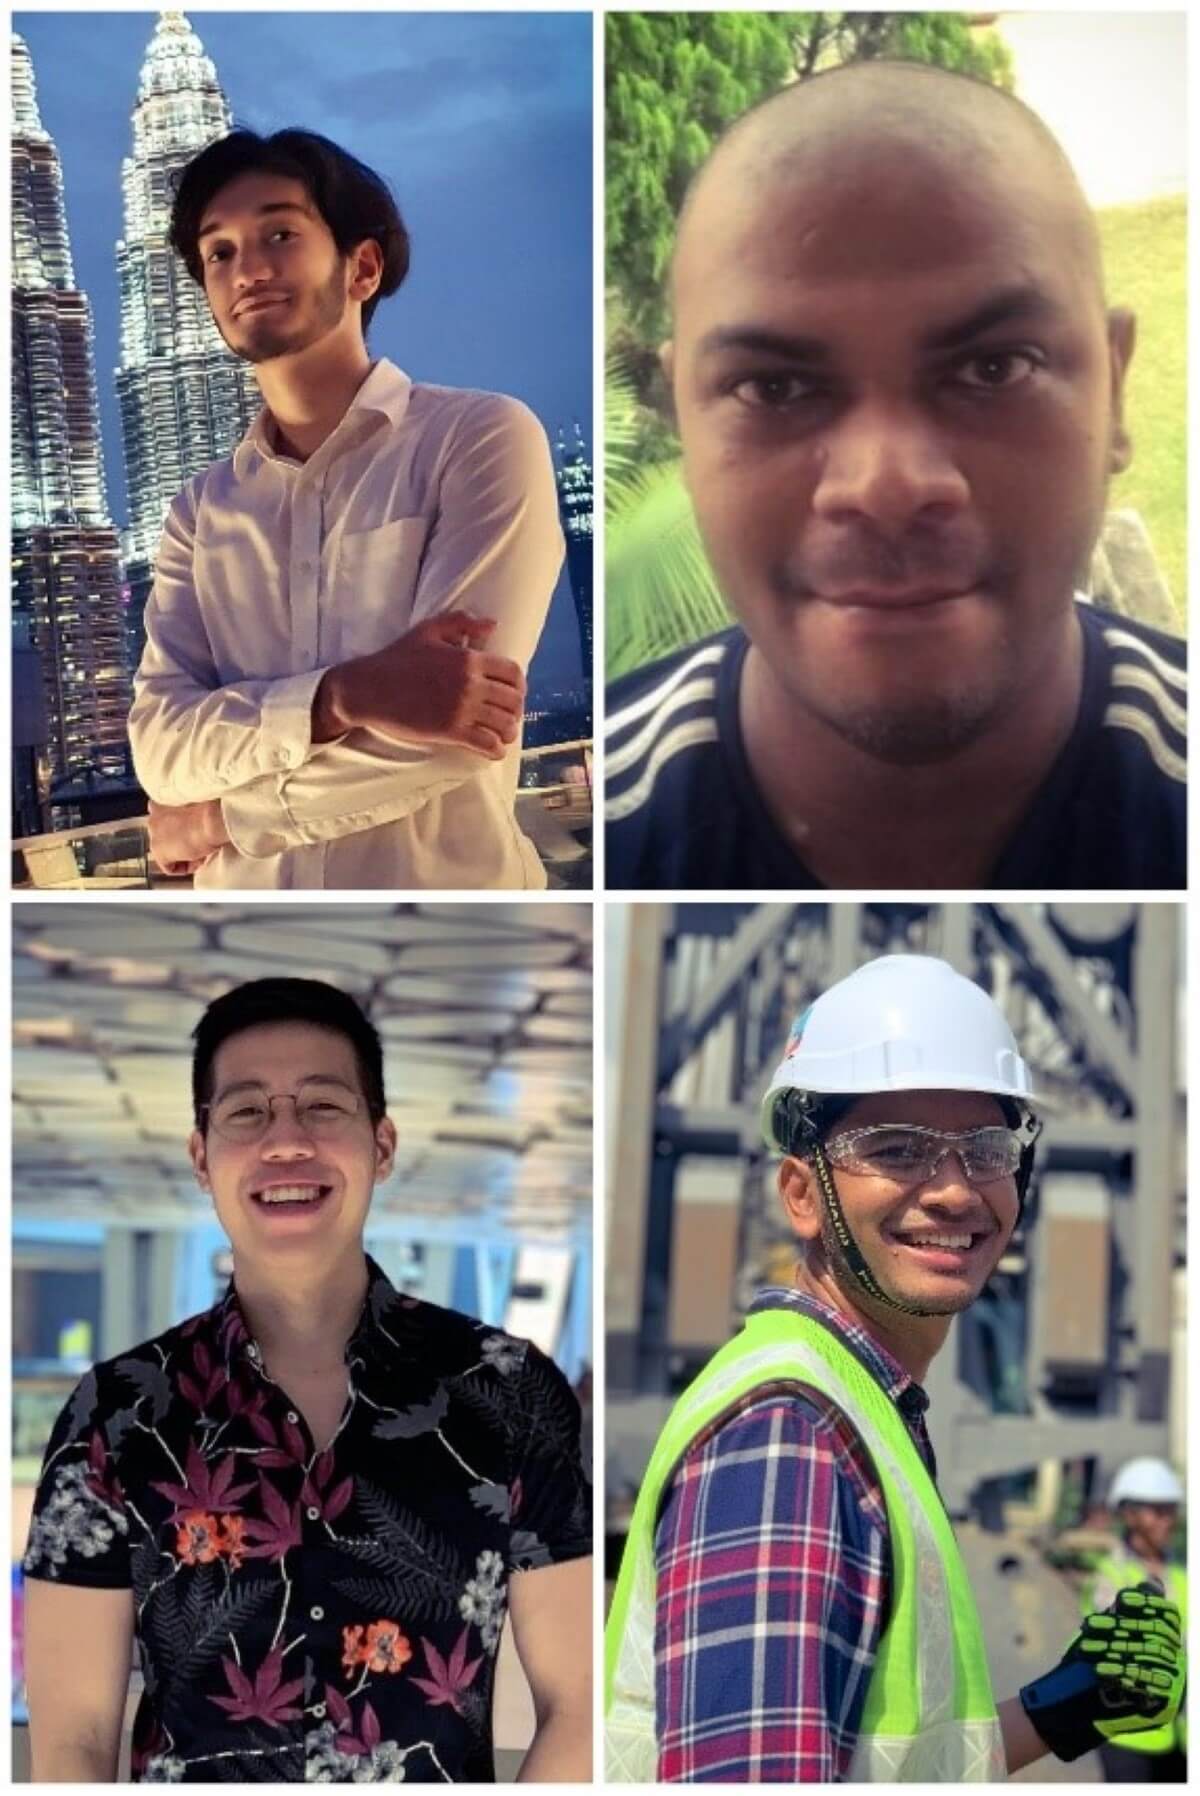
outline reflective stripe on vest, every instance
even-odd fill
[[[989,1679],[983,1637],[970,1585],[940,1498],[896,1407],[849,1349],[821,1324],[794,1310],[769,1310],[750,1316],[740,1336],[719,1352],[679,1400],[658,1441],[639,1493],[606,1632],[606,1765],[613,1782],[657,1781],[654,1642],[656,1585],[654,1536],[663,1494],[684,1453],[705,1428],[751,1390],[781,1384],[809,1386],[830,1398],[860,1434],[880,1480],[888,1517],[892,1562],[890,1614],[879,1645],[849,1776],[850,1781],[1002,1781],[1006,1776],[1003,1744]]]
[[[1084,1613],[1091,1613],[1095,1605],[1094,1593],[1100,1583],[1110,1584],[1115,1590],[1133,1588],[1151,1575],[1143,1563],[1132,1556],[1111,1555],[1100,1559],[1093,1568],[1093,1580],[1085,1588]],[[1117,1736],[1110,1743],[1122,1749],[1152,1755],[1160,1755],[1175,1750],[1186,1751],[1187,1728],[1185,1711],[1181,1708],[1175,1722],[1153,1729]],[[1168,1564],[1163,1567],[1163,1583],[1166,1596],[1178,1606],[1181,1613],[1183,1636],[1187,1641],[1187,1588],[1186,1571],[1181,1565]]]

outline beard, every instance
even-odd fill
[[[832,694],[828,688],[806,697],[806,708],[851,745],[877,760],[896,766],[935,765],[973,742],[1010,703],[1011,695],[1006,687],[964,679],[953,688],[913,693],[900,700],[871,702],[829,704]]]
[[[307,309],[307,317],[296,319],[292,314],[298,302],[293,299],[286,318],[280,319],[272,310],[233,323],[240,324],[245,333],[241,341],[234,341],[218,323],[218,328],[229,349],[241,359],[255,365],[286,355],[297,354],[309,348],[341,323],[347,302],[343,266],[339,260],[328,279],[312,293]]]

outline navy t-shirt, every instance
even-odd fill
[[[738,692],[748,641],[736,626],[617,681],[608,691],[606,737],[606,886],[612,889],[819,889],[822,885],[784,839],[753,782],[739,723]],[[1183,889],[1186,885],[1186,643],[1147,626],[1080,601],[1085,654],[1081,700],[1075,727],[985,884],[986,889]]]

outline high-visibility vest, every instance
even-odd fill
[[[1098,1585],[1110,1585],[1117,1591],[1136,1586],[1152,1575],[1145,1564],[1129,1551],[1108,1554],[1096,1562],[1083,1593],[1083,1611],[1090,1614],[1098,1605]],[[1176,1749],[1186,1752],[1187,1728],[1185,1711],[1181,1708],[1175,1720],[1157,1728],[1118,1736],[1111,1743],[1123,1749],[1153,1755],[1163,1754]],[[1179,1607],[1185,1643],[1187,1638],[1187,1577],[1185,1567],[1167,1563],[1162,1569],[1162,1581],[1166,1596]]]
[[[1006,1778],[1006,1763],[979,1618],[964,1566],[939,1495],[897,1409],[869,1372],[829,1329],[797,1311],[773,1308],[750,1315],[741,1333],[716,1355],[678,1401],[656,1446],[639,1493],[606,1631],[606,1773],[613,1782],[657,1781],[654,1638],[656,1582],[654,1536],[665,1486],[691,1444],[707,1426],[755,1388],[785,1384],[808,1387],[827,1396],[853,1425],[872,1459],[886,1501],[892,1564],[890,1614],[880,1640],[849,1776],[852,1781],[996,1782]]]

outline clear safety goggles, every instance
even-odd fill
[[[1036,1130],[1015,1130],[999,1124],[958,1132],[948,1132],[911,1124],[877,1124],[836,1134],[823,1144],[824,1155],[833,1166],[843,1171],[886,1179],[903,1188],[932,1180],[948,1153],[956,1154],[970,1183],[983,1184],[1014,1176]]]

